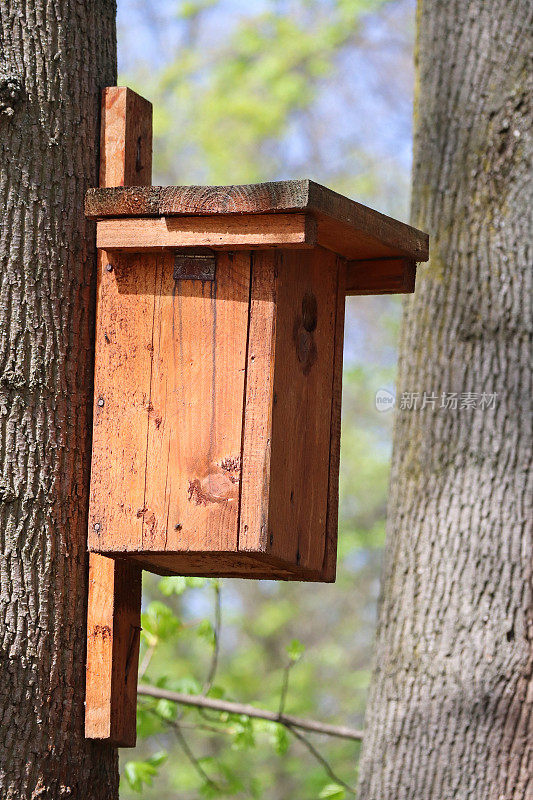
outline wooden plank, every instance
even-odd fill
[[[284,251],[278,264],[276,333],[269,502],[269,552],[274,556],[312,570],[320,570],[323,564],[327,515],[331,412],[338,277],[337,257],[331,252],[316,249],[308,253],[301,251]]]
[[[100,172],[100,187],[117,187],[128,186],[133,187],[150,186],[152,178],[152,109],[151,103],[126,87],[107,87],[102,93]]]
[[[97,246],[102,249],[126,251],[137,251],[166,248],[187,247],[203,247],[241,249],[279,247],[313,247],[316,242],[316,225],[313,218],[302,214],[282,215],[271,215],[250,216],[177,217],[118,219],[108,219],[97,222]]]
[[[239,531],[239,551],[267,550],[268,545],[268,512],[274,381],[276,318],[276,278],[277,266],[280,257],[278,253],[262,251],[252,255],[252,273],[250,303],[250,318],[248,342],[244,420],[242,486]]]
[[[172,254],[161,257],[160,284],[155,312],[154,351],[143,524],[142,551],[189,550],[229,551],[237,549],[242,430],[250,274],[250,253],[221,253],[217,254],[216,281],[174,280]]]
[[[146,468],[146,447],[149,417],[157,256],[153,254],[136,254],[129,256],[121,254],[100,264],[96,341],[94,415],[88,547],[96,551],[111,549],[118,553],[135,545],[141,546]]]
[[[399,239],[396,247],[392,247],[365,231],[360,230],[323,214],[317,214],[317,240],[319,245],[332,251],[339,256],[349,259],[384,259],[404,254],[404,243]]]
[[[338,269],[337,302],[335,324],[334,357],[333,378],[331,400],[330,446],[329,461],[328,492],[326,538],[323,564],[321,574],[321,580],[325,582],[334,582],[336,577],[338,526],[339,484],[340,451],[341,441],[341,420],[343,357],[346,281],[345,263],[339,259]]]
[[[86,700],[85,734],[87,738],[106,740],[118,746],[134,746],[136,737],[136,696],[141,594],[141,570],[136,564],[119,562],[90,552],[87,633]],[[152,105],[127,88],[109,87],[102,93],[100,160],[100,186],[151,184],[152,160]],[[98,253],[97,298],[101,297],[103,289],[101,277],[109,275],[106,253]],[[107,340],[99,338],[99,303],[97,299],[97,320],[96,349],[107,346]],[[89,529],[94,531],[94,521]]]
[[[86,214],[91,218],[169,216],[175,215],[258,214],[297,212],[312,212],[318,221],[320,243],[341,255],[351,258],[371,258],[403,256],[418,262],[428,260],[429,247],[427,234],[356,202],[309,180],[299,180],[235,186],[196,186],[136,188],[107,190],[97,189],[89,190],[86,196]]]
[[[379,259],[377,260],[367,260],[347,261],[346,266],[346,295],[371,295],[398,293],[411,293],[415,291],[416,262],[409,259]]]
[[[144,553],[132,554],[128,557],[144,568],[161,575],[176,575],[207,577],[213,577],[278,580],[323,581],[321,570],[308,570],[284,562],[266,553],[250,552],[191,552],[185,553]]]
[[[87,738],[105,740],[116,746],[135,747],[136,733],[135,722],[136,716],[137,674],[140,632],[141,570],[139,565],[92,553],[90,557],[89,572],[87,664],[86,679],[86,708],[85,725]]]

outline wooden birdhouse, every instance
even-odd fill
[[[109,556],[134,558],[145,569],[168,574],[331,581],[335,576],[344,310],[346,294],[413,290],[416,259],[425,258],[425,236],[308,180],[242,186],[121,188],[93,189],[86,196],[86,214],[97,221],[97,246],[101,251],[96,338],[95,400],[89,534],[89,549]]]
[[[99,249],[93,445],[89,523],[89,550],[162,574],[328,581],[335,579],[344,313],[345,295],[413,292],[416,262],[428,259],[428,236],[306,179],[241,186],[125,186],[91,189],[86,195],[86,216],[95,221]],[[108,93],[103,144],[104,165],[116,156],[116,96]],[[140,173],[146,140],[133,134],[133,157]],[[119,114],[119,125],[135,127],[134,113],[120,95],[127,121]]]

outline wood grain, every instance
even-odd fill
[[[134,747],[136,740],[136,691],[140,633],[141,571],[140,566],[130,561],[115,560],[93,552],[90,556],[89,572],[87,665],[86,678],[86,713],[85,722],[87,738],[101,739],[122,747]]]
[[[144,504],[146,464],[146,444],[149,418],[157,254],[134,255],[120,255],[101,261],[98,294],[96,340],[95,387],[91,482],[88,541],[91,549],[98,551],[103,540],[112,541],[115,552],[142,546],[142,511]]]
[[[136,736],[136,693],[138,658],[138,630],[140,625],[141,573],[139,566],[132,562],[119,562],[91,552],[89,558],[85,733],[87,738],[106,740],[118,746],[134,746]],[[100,163],[100,182],[101,186],[150,184],[152,163],[152,105],[127,88],[109,87],[102,92]],[[111,264],[104,252],[99,252],[97,266],[96,360],[95,371],[96,402],[95,410],[100,411],[98,387],[104,362],[113,359],[105,350],[112,341],[101,325],[101,299],[110,300],[113,289],[108,268]],[[93,460],[91,483],[91,494],[98,479]],[[95,533],[94,526],[97,522],[93,517],[91,503],[89,531]],[[99,480],[110,481],[112,473],[102,472]],[[107,498],[111,497],[107,486]]]
[[[411,293],[415,291],[416,262],[409,259],[376,259],[372,260],[352,260],[346,262],[346,296],[357,295],[369,295]]]
[[[302,214],[255,215],[237,217],[224,215],[209,217],[161,217],[156,219],[144,218],[102,220],[97,223],[97,246],[102,249],[139,252],[154,249],[184,247],[203,247],[241,249],[279,247],[313,247],[316,243],[316,222],[311,216]]]
[[[114,314],[122,323],[113,351],[120,373],[107,362],[102,374],[112,399],[117,390],[124,399],[117,421],[108,404],[95,408],[103,420],[106,407],[109,415],[101,431],[100,464],[111,449],[115,462],[101,473],[113,475],[111,503],[107,486],[96,482],[92,508],[103,511],[99,534],[91,533],[91,544],[100,551],[131,556],[147,568],[170,573],[311,580],[323,580],[328,529],[331,466],[332,388],[342,342],[343,305],[339,308],[339,261],[333,253],[319,248],[309,251],[218,252],[214,281],[175,280],[173,253],[121,255],[112,274],[113,300],[108,307],[101,303],[109,331]],[[154,310],[138,307],[149,296],[151,277],[144,288],[134,286],[152,263]],[[128,447],[138,460],[139,469],[123,469]]]
[[[413,292],[416,263],[427,258],[427,236],[307,180],[235,187],[130,187],[89,192],[85,201],[88,215],[98,218],[98,245],[102,250],[99,271],[95,413],[89,544],[92,549],[117,556],[162,573],[332,581],[335,577],[344,311],[344,294]],[[103,157],[109,171],[122,145],[118,116],[126,128],[133,101],[112,90],[106,110]],[[214,280],[181,279],[175,269],[173,249],[201,247],[217,253]],[[136,141],[136,159],[127,168],[145,176],[143,139]],[[117,182],[127,179],[118,169],[113,176]]]
[[[195,550],[224,551],[237,549],[242,430],[250,274],[250,253],[217,254],[215,281],[174,280],[172,254],[161,257],[160,282],[155,312],[154,354],[143,517],[143,550]]]
[[[269,554],[311,570],[321,570],[324,557],[327,513],[331,412],[338,276],[337,258],[333,253],[317,248],[310,253],[283,251],[278,268],[276,334],[269,499]]]
[[[330,442],[326,534],[324,557],[321,573],[321,580],[325,582],[334,582],[336,577],[338,525],[339,489],[339,479],[341,436],[341,417],[344,331],[346,287],[346,266],[342,259],[338,259],[337,272],[338,277],[333,362],[333,375],[331,405]]]
[[[299,180],[246,185],[209,187],[203,186],[159,187],[89,190],[86,196],[86,215],[97,220],[107,217],[154,217],[178,215],[257,214],[299,212],[312,212],[318,223],[319,243],[349,258],[380,258],[403,256],[419,262],[428,260],[428,236],[424,233],[343,196],[309,180]]]
[[[239,533],[239,551],[266,551],[268,544],[268,515],[270,472],[276,331],[277,268],[281,255],[274,252],[259,252],[252,255],[252,269],[250,303],[250,322],[249,326],[244,414],[244,428],[242,458],[242,480]]]
[[[152,104],[128,88],[122,87],[107,87],[103,92],[102,98],[101,121],[100,187],[131,187],[150,186],[152,171]]]
[[[157,574],[166,575],[182,575],[233,578],[324,582],[322,570],[308,570],[261,552],[246,552],[224,551],[216,552],[202,551],[200,552],[148,552],[129,554],[128,559]]]

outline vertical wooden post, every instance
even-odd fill
[[[141,598],[141,570],[135,565],[91,553],[89,557],[89,583],[88,606],[85,733],[87,738],[107,741],[117,746],[132,747],[136,740],[136,710]],[[102,98],[100,177],[100,186],[131,186],[151,185],[152,153],[152,105],[126,87],[109,87],[104,90]],[[98,254],[98,283],[107,263],[104,252]]]

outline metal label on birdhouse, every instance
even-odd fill
[[[185,187],[92,190],[87,197],[87,214],[97,220],[100,257],[96,346],[94,429],[90,511],[89,546],[94,551],[117,557],[127,557],[158,573],[329,581],[335,577],[344,309],[345,294],[413,290],[415,260],[424,258],[423,234],[306,181],[245,187]]]
[[[189,280],[214,281],[215,275],[216,260],[214,252],[202,253],[195,253],[179,252],[175,254],[174,269],[174,281]]]

